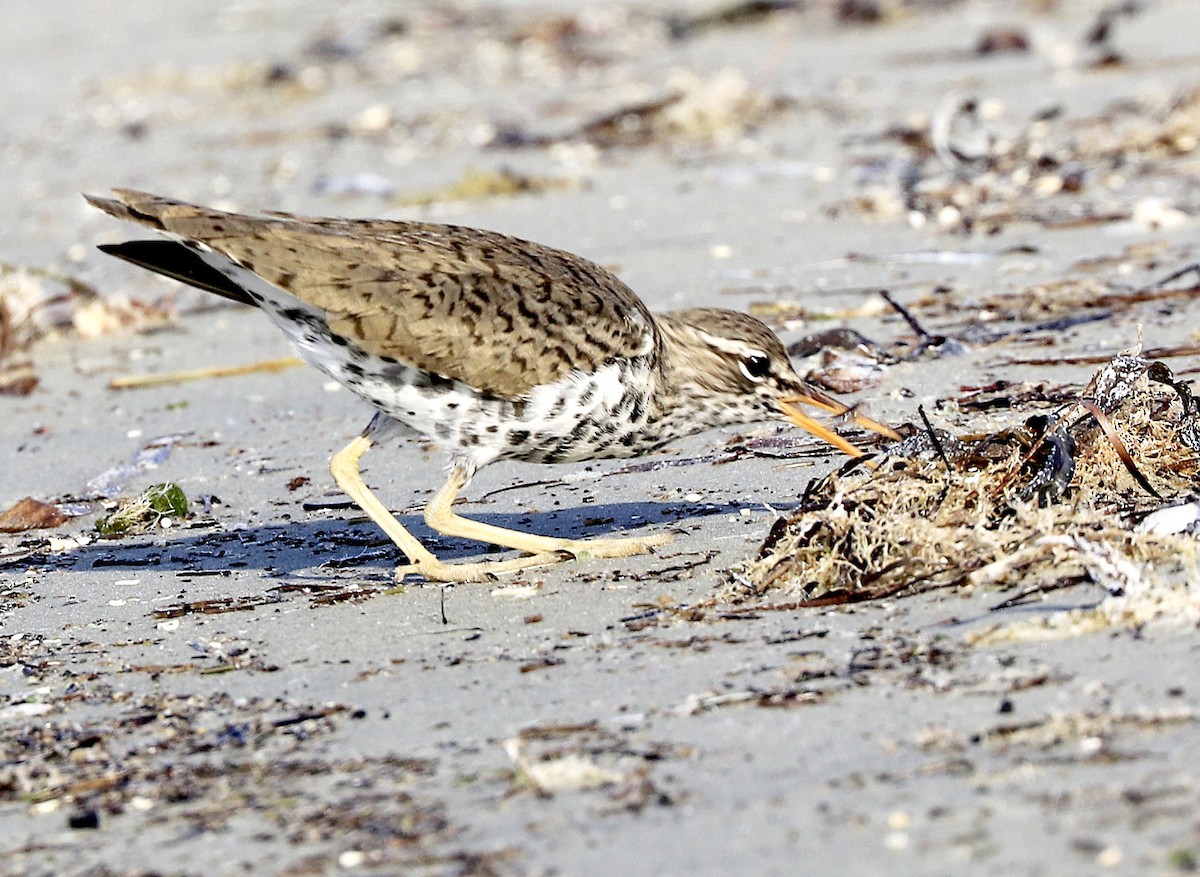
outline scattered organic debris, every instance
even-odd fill
[[[24,396],[29,394],[37,387],[39,380],[33,370],[32,365],[29,361],[10,359],[0,361],[0,395],[13,396]]]
[[[1117,353],[1108,351],[1091,354],[1062,355],[1054,357],[1026,357],[1005,359],[1004,364],[1009,365],[1015,364],[1044,366],[1051,365],[1098,364],[1112,359]],[[1145,357],[1157,360],[1179,357],[1200,356],[1200,345],[1179,345],[1175,346],[1150,348],[1144,351]]]
[[[27,496],[2,513],[0,513],[0,532],[14,533],[35,529],[51,529],[59,526],[71,517],[56,506]]]
[[[123,295],[106,295],[79,303],[72,313],[71,322],[76,333],[82,338],[91,339],[121,331],[142,332],[158,329],[171,323],[176,315],[173,301],[169,296],[154,302],[146,302]]]
[[[172,520],[186,517],[188,510],[187,499],[182,489],[174,483],[168,482],[150,486],[135,497],[121,502],[117,510],[97,521],[96,528],[104,537],[115,537],[139,533],[155,527],[169,526]]]
[[[805,376],[808,380],[826,389],[839,393],[858,392],[878,385],[887,375],[887,365],[895,361],[894,357],[870,339],[853,330],[839,328],[810,334],[789,346],[788,353],[794,357],[814,357],[815,363]]]
[[[203,614],[207,615],[249,610],[264,605],[281,602],[281,598],[277,596],[261,595],[251,595],[239,597],[223,597],[203,600],[185,601],[163,605],[154,609],[153,617],[157,619],[171,619],[193,614]]]
[[[129,329],[141,331],[163,325],[173,319],[174,309],[170,300],[148,303],[119,296],[102,296],[91,286],[78,279],[54,270],[0,262],[0,395],[28,395],[38,386],[38,380],[30,363],[19,356],[40,338],[55,332],[72,331],[84,338],[94,338],[113,331]]]
[[[23,350],[47,332],[70,327],[78,308],[103,300],[95,289],[77,278],[49,269],[0,262],[0,362],[16,351]]]
[[[1035,755],[1073,750],[1080,756],[1105,755],[1102,741],[1111,739],[1117,731],[1125,729],[1142,733],[1163,732],[1195,723],[1198,718],[1194,710],[1183,706],[1161,709],[1146,709],[1124,712],[1114,709],[1053,712],[1022,721],[1009,721],[965,734],[949,734],[939,729],[927,731],[916,741],[924,750],[961,752],[976,747],[1019,750],[1032,760]],[[1081,746],[1081,741],[1092,740],[1102,745]]]
[[[874,148],[880,140],[898,143],[907,153],[901,161],[887,160],[876,154],[863,154],[856,162],[866,169],[889,168],[900,171],[888,180],[877,172],[862,173],[862,190],[843,204],[862,215],[882,221],[902,220],[952,233],[992,233],[1018,221],[1059,228],[1126,222],[1149,229],[1173,228],[1191,220],[1190,208],[1158,197],[1144,183],[1172,174],[1174,166],[1193,161],[1200,147],[1200,88],[1193,88],[1167,98],[1120,98],[1095,117],[1071,118],[1062,106],[1044,107],[1025,120],[1008,119],[1004,103],[984,96],[955,96],[929,118],[893,125],[878,138],[863,142]]]
[[[884,345],[844,326],[810,333],[788,347],[790,356],[809,359],[806,379],[836,392],[856,392],[880,384],[892,364],[917,360],[926,355],[958,355],[975,348],[1018,341],[1053,347],[1063,332],[1077,326],[1108,320],[1120,313],[1149,304],[1178,310],[1200,296],[1200,265],[1192,262],[1148,284],[1137,287],[1086,276],[1037,283],[1014,292],[997,292],[967,302],[935,291],[901,304],[887,288],[878,290],[879,297],[908,324],[913,333]],[[1119,354],[1113,351],[1078,354],[1004,357],[1002,363],[1032,365],[1103,364]],[[762,318],[775,323],[812,317],[805,309],[781,301],[768,309],[764,304],[751,309]],[[1185,344],[1148,348],[1143,355],[1148,359],[1163,359],[1197,355],[1200,344]],[[1135,260],[1157,266],[1159,253],[1125,252],[1118,261],[1128,269]],[[928,329],[916,314],[941,317],[937,331]]]
[[[526,194],[535,194],[568,187],[571,183],[565,179],[527,175],[508,168],[502,167],[495,170],[466,169],[459,180],[447,186],[396,198],[396,203],[402,206],[426,206],[434,203],[453,201],[475,201]]]
[[[1026,53],[1030,51],[1031,45],[1030,37],[1024,28],[1011,26],[997,25],[986,28],[980,33],[976,40],[974,50],[980,56],[1008,53]]]
[[[1200,479],[1200,407],[1186,384],[1176,381],[1164,363],[1125,353],[1109,362],[1071,403],[1034,413],[1027,405],[1010,409],[1028,419],[1000,432],[957,436],[931,427],[889,447],[877,470],[851,464],[808,487],[796,513],[777,522],[756,557],[735,574],[731,596],[741,601],[781,592],[809,605],[851,602],[949,587],[1019,588],[1026,597],[1078,583],[1092,583],[1125,600],[1119,607],[1125,617],[1142,621],[1155,616],[1170,589],[1157,578],[1194,570],[1199,556],[1195,538],[1134,526],[1149,513],[1192,499]],[[1184,619],[1200,620],[1200,600],[1187,595]]]
[[[675,13],[668,16],[666,22],[672,38],[678,40],[689,39],[711,30],[759,23],[780,13],[801,13],[808,4],[799,0],[741,0],[737,2],[694,14]]]
[[[1089,278],[1067,278],[1054,282],[1040,283],[1014,293],[999,293],[980,300],[978,304],[983,318],[988,322],[1039,319],[1087,311],[1099,312],[1103,317],[1149,303],[1188,302],[1200,296],[1200,285],[1194,282],[1185,286],[1175,286],[1174,282],[1188,275],[1200,275],[1200,266],[1192,263],[1147,286],[1133,289]]]
[[[204,379],[237,376],[256,373],[274,373],[305,364],[298,357],[284,357],[235,366],[221,366],[154,374],[118,376],[111,379],[108,385],[110,389],[132,389],[166,385]]]
[[[39,382],[29,361],[19,357],[35,341],[50,331],[70,324],[70,311],[78,299],[89,300],[95,297],[94,291],[81,282],[45,271],[0,262],[0,395],[24,396],[32,392]],[[55,291],[49,288],[50,284],[66,286],[65,291]]]
[[[707,77],[688,71],[676,71],[670,78],[667,93],[627,103],[564,132],[540,133],[511,129],[499,131],[492,145],[498,147],[544,147],[563,142],[585,142],[602,149],[671,145],[679,143],[721,147],[735,143],[749,131],[788,108],[792,103],[787,98],[762,94],[754,90],[737,70],[727,69]]]
[[[617,734],[594,723],[533,726],[502,742],[504,750],[516,769],[515,781],[518,787],[528,788],[541,797],[551,797],[557,794],[605,789],[609,791],[609,799],[629,810],[640,810],[651,804],[666,805],[674,803],[674,797],[656,786],[650,775],[650,765],[669,758],[685,757],[689,753],[681,748],[664,744],[633,745]]]

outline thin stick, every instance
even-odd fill
[[[1121,351],[1079,355],[1070,355],[1042,358],[1009,358],[999,361],[1004,365],[1026,365],[1043,366],[1056,365],[1099,364],[1108,362]],[[1190,356],[1200,354],[1200,345],[1190,344],[1187,345],[1152,348],[1142,351],[1141,356],[1146,359],[1158,359]]]
[[[1087,410],[1094,417],[1117,454],[1120,460],[1130,474],[1141,487],[1158,500],[1164,499],[1155,489],[1137,467],[1133,459],[1113,425],[1103,410],[1098,407],[1093,401],[1086,399],[1081,399],[1078,404]]]
[[[942,443],[926,413],[923,405],[918,405],[918,413],[926,429],[927,434],[940,460],[946,469],[947,477],[935,506],[940,510],[948,495],[954,475],[954,471]]]
[[[235,366],[224,366],[155,374],[118,376],[109,380],[108,388],[118,390],[150,387],[213,378],[226,377],[265,372],[271,373],[278,372],[303,364],[303,360],[295,357],[288,357]]]
[[[912,314],[902,305],[893,298],[888,290],[880,289],[879,294],[897,313],[910,327],[922,341],[932,341],[934,336],[930,334]]]

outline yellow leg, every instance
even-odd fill
[[[409,533],[368,488],[362,479],[358,461],[371,446],[372,442],[366,435],[359,435],[331,458],[330,471],[339,487],[383,530],[414,564],[428,564],[437,562],[435,557],[413,536]]]
[[[397,578],[416,573],[431,581],[454,582],[479,582],[492,580],[499,574],[561,562],[578,556],[619,557],[644,552],[671,539],[667,534],[639,539],[567,540],[536,536],[468,520],[451,511],[451,506],[458,493],[469,479],[469,474],[462,466],[456,466],[446,484],[434,497],[425,511],[426,521],[436,530],[446,535],[459,536],[529,552],[527,556],[498,561],[457,564],[448,564],[439,560],[414,537],[377,498],[362,480],[359,461],[372,444],[368,433],[356,438],[331,458],[330,470],[339,487],[386,533],[408,558],[409,563],[396,568]]]
[[[535,554],[566,554],[576,557],[615,558],[647,553],[654,547],[668,543],[674,537],[670,534],[656,534],[643,537],[574,539],[541,536],[500,527],[464,518],[452,510],[453,503],[458,494],[471,478],[466,467],[455,465],[446,483],[427,505],[424,514],[426,524],[441,534],[495,544]]]
[[[431,581],[460,582],[486,581],[501,573],[558,562],[564,558],[558,555],[543,554],[497,562],[455,565],[441,562],[400,524],[363,482],[358,461],[373,444],[367,435],[361,435],[332,457],[330,470],[339,487],[384,531],[409,559],[409,564],[397,568],[397,577],[401,578],[408,573],[419,573]]]

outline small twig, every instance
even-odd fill
[[[1200,263],[1191,263],[1152,283],[1135,291],[1135,295],[1139,295],[1160,290],[1168,284],[1180,278],[1189,274],[1196,274],[1200,279]]]
[[[265,372],[278,372],[304,364],[302,359],[294,357],[285,357],[236,366],[224,366],[155,374],[118,376],[111,379],[108,385],[110,389],[131,389],[180,383],[203,379],[236,376]]]
[[[923,341],[932,341],[934,338],[906,308],[895,300],[886,288],[879,290],[880,296],[892,307]]]
[[[918,412],[931,442],[939,458],[947,470],[947,478],[943,486],[939,497],[935,505],[939,510],[948,495],[953,477],[953,470],[943,445],[926,413],[923,405],[918,405]]]
[[[1000,611],[1020,605],[1029,598],[1039,594],[1043,595],[1055,591],[1071,587],[1088,581],[1087,577],[1059,580],[1052,583],[1041,583],[1023,589],[1016,594],[990,607],[988,611],[993,612]]]
[[[1200,287],[1194,286],[1176,289],[1157,289],[1153,287],[1146,289],[1129,292],[1114,292],[1099,296],[1094,299],[1089,303],[1089,307],[1098,307],[1127,308],[1133,305],[1154,301],[1162,301],[1167,299],[1195,297],[1200,291]]]
[[[1101,364],[1111,361],[1120,351],[1081,355],[1069,355],[1047,358],[1004,359],[999,362],[1004,365],[1031,365],[1035,366]],[[1141,352],[1142,357],[1148,359],[1158,359],[1200,355],[1200,345],[1193,344],[1169,347],[1151,348]]]
[[[969,325],[960,333],[954,337],[962,341],[979,344],[993,344],[1010,338],[1042,332],[1059,332],[1079,325],[1106,320],[1113,316],[1113,311],[1109,310],[1093,312],[1079,313],[1040,322],[1003,329],[984,329],[974,324]]]

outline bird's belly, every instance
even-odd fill
[[[665,444],[665,437],[648,434],[651,369],[648,360],[638,359],[609,364],[591,373],[574,372],[551,384],[541,385],[514,400],[484,393],[464,383],[400,363],[386,361],[334,338],[316,308],[302,321],[293,306],[285,320],[272,313],[304,359],[406,427],[479,466],[500,458],[553,464],[608,457],[632,457]]]
[[[636,360],[610,364],[590,373],[574,372],[563,380],[537,388],[508,412],[509,424],[501,457],[541,463],[565,463],[592,459],[636,456],[662,444],[658,436],[646,431],[650,419],[651,371],[648,363]]]
[[[648,394],[628,390],[611,366],[589,375],[576,374],[553,384],[538,387],[521,399],[511,400],[484,394],[460,382],[447,380],[417,369],[390,364],[379,377],[371,374],[340,377],[348,386],[397,421],[480,466],[500,458],[542,463],[561,463],[600,458],[634,456],[662,443],[643,440]]]

